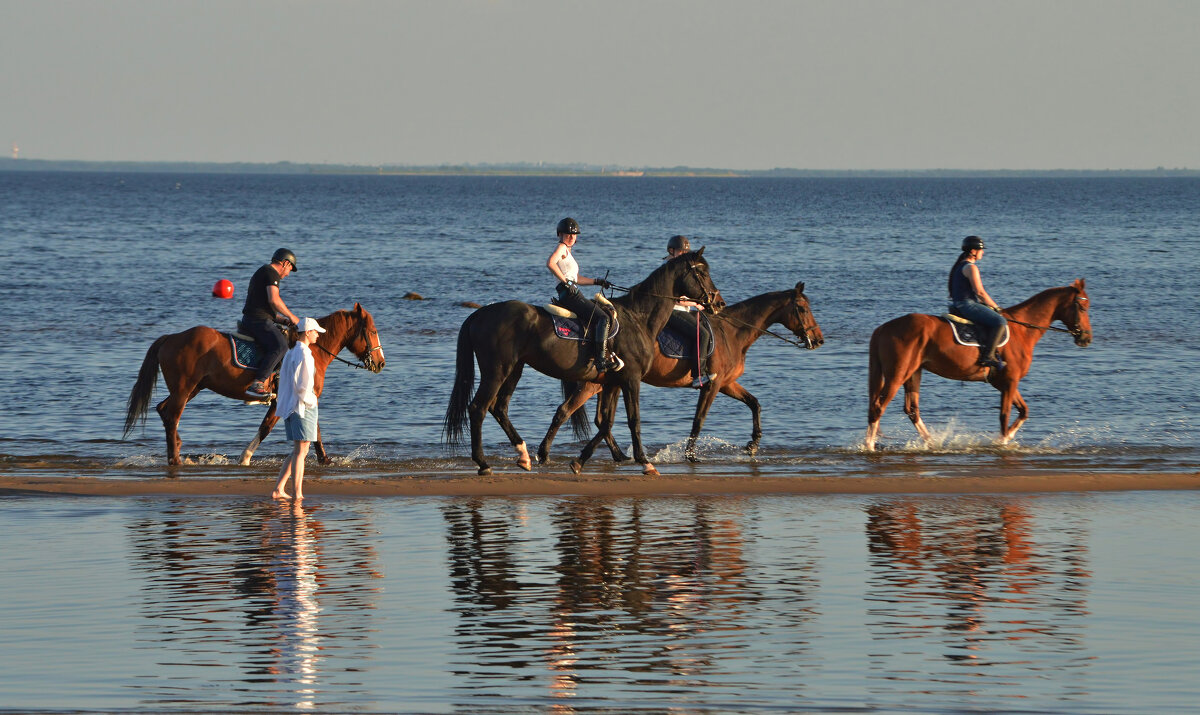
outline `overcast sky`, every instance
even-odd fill
[[[1200,167],[1200,1],[1029,0],[1019,2],[955,0],[602,0],[385,1],[221,0],[0,0],[0,142],[19,145],[21,157],[46,159],[393,164],[536,162],[646,167],[861,169],[1130,169]]]

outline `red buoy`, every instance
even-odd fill
[[[234,295],[234,284],[230,281],[226,279],[220,279],[214,285],[212,291],[212,296],[224,299],[232,299]]]

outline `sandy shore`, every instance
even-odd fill
[[[505,474],[483,477],[454,474],[428,474],[373,476],[369,478],[305,478],[305,496],[331,495],[356,497],[379,496],[670,495],[726,494],[733,495],[796,494],[909,494],[1038,493],[1143,490],[1200,490],[1200,473],[1121,473],[1117,472],[1025,473],[983,472],[969,476],[893,476],[849,477],[835,475],[794,477],[662,475],[649,477],[638,474],[559,475],[553,474]],[[275,477],[266,475],[241,478],[209,477],[109,478],[82,476],[0,476],[0,496],[71,495],[126,496],[163,495],[266,495],[271,491]]]

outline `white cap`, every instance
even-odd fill
[[[297,328],[298,332],[304,333],[313,330],[317,331],[319,333],[324,333],[327,331],[320,326],[318,322],[313,318],[309,317],[305,317],[300,320]]]

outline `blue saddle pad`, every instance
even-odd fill
[[[982,338],[978,325],[974,323],[960,323],[942,316],[942,319],[950,324],[956,342],[961,345],[978,347],[982,346]],[[1008,342],[1010,335],[1007,324],[1004,334],[997,347],[1003,346]]]
[[[236,366],[251,369],[256,369],[261,359],[261,352],[256,342],[245,340],[232,334],[227,334],[231,342],[233,362]]]
[[[658,336],[658,343],[661,353],[668,357],[680,359],[696,359],[696,335],[684,335],[668,327],[662,330]],[[706,358],[712,355],[715,348],[715,342],[712,335],[712,329],[707,316],[699,312],[699,326],[708,336],[708,349],[705,356]]]

